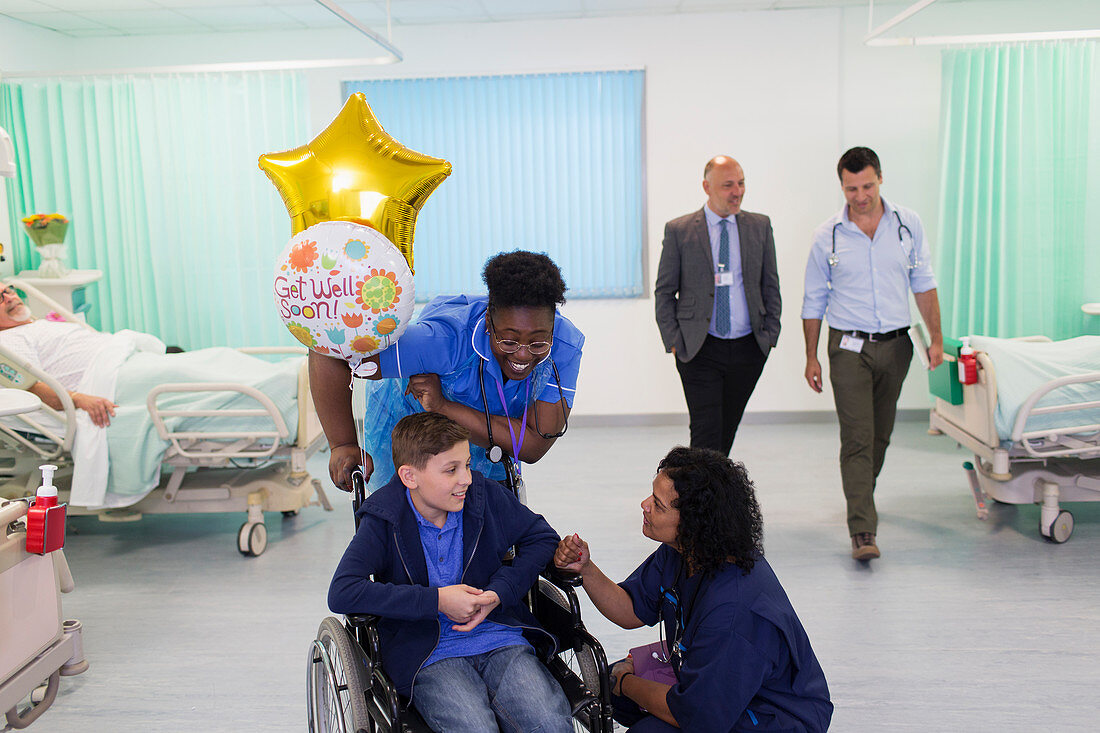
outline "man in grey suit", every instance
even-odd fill
[[[773,234],[768,216],[740,210],[745,188],[744,172],[736,160],[720,155],[707,163],[702,184],[708,200],[702,209],[666,223],[655,289],[656,319],[666,351],[674,353],[689,412],[691,447],[707,447],[728,455],[745,408],[780,331],[781,302]]]

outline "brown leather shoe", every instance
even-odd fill
[[[881,554],[875,542],[875,534],[866,532],[856,534],[851,537],[852,543],[852,559],[864,561],[879,558]]]

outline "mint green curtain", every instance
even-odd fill
[[[1096,231],[1087,229],[1089,168],[1100,164],[1089,136],[1100,136],[1100,119],[1090,122],[1090,96],[1093,91],[1094,42],[1017,45],[944,51],[942,62],[942,169],[939,243],[937,269],[947,335],[981,334],[1002,337],[1042,334],[1057,339],[1098,332],[1097,318],[1084,315],[1079,306],[1098,295],[1096,284],[1100,279],[1100,259],[1090,255],[1100,244]]]
[[[16,149],[17,177],[7,189],[16,272],[36,267],[39,260],[18,219],[30,213],[61,212],[73,220],[67,238],[69,267],[102,270],[105,278],[91,291],[89,321],[102,330],[136,329],[189,349],[218,345],[295,344],[277,317],[270,291],[275,261],[290,235],[290,222],[277,192],[256,165],[260,154],[294,147],[307,141],[307,99],[303,75],[294,72],[94,77],[17,80],[0,84],[0,125],[10,131]]]

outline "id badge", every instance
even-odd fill
[[[733,286],[733,272],[722,271],[715,274],[715,285],[720,287],[725,286]]]
[[[864,339],[845,334],[840,341],[840,348],[846,350],[856,353],[861,353],[864,342]]]

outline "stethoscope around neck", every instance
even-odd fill
[[[894,209],[893,213],[897,222],[897,234],[901,248],[905,252],[903,233],[908,235],[910,240],[910,246],[907,253],[907,268],[911,271],[919,267],[923,264],[919,258],[915,245],[915,240],[909,227],[903,223],[898,212]],[[833,268],[839,265],[839,257],[836,250],[836,229],[842,225],[843,221],[839,221],[834,224],[831,237],[831,251],[827,259],[828,273],[826,282],[828,289],[832,290],[832,282],[831,273]]]
[[[486,455],[490,462],[499,463],[505,460],[506,456],[501,446],[495,443],[493,435],[492,420],[492,414],[489,409],[485,387],[484,372],[486,359],[482,358],[479,365],[479,383],[483,405],[483,413],[485,417],[489,447],[486,451]],[[535,432],[544,439],[551,440],[564,436],[568,428],[568,414],[565,409],[565,402],[559,374],[555,362],[549,353],[544,360],[549,360],[554,378],[558,388],[563,417],[563,426],[561,432],[548,434],[542,432],[538,425],[538,410],[535,411]],[[505,411],[505,417],[509,419],[507,404],[502,397],[502,406]],[[510,472],[514,470],[513,461],[508,461],[506,466]],[[514,448],[519,453],[519,445]],[[517,454],[515,462],[520,461]],[[526,378],[532,379],[533,373]]]

